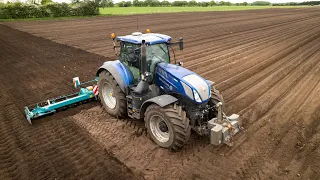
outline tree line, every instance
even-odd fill
[[[241,6],[245,6],[250,5],[246,2],[233,4],[231,2],[227,1],[219,1],[198,2],[194,0],[188,1],[179,1],[181,0],[170,2],[166,0],[161,1],[157,0],[147,0],[141,1],[137,0],[133,0],[133,2],[129,1],[122,1],[116,4],[117,6],[122,7],[128,7],[132,6],[139,7],[161,7],[176,6],[180,7],[195,6],[207,7],[208,6],[234,6],[232,5]],[[111,7],[114,6],[113,4]],[[103,1],[105,0],[100,0]]]
[[[59,17],[80,16],[90,16],[99,15],[99,6],[95,2],[91,1],[75,3],[70,4],[64,3],[55,3],[50,0],[42,0],[41,3],[23,3],[19,2],[11,3],[0,3],[0,19],[13,19],[36,18]]]
[[[115,4],[114,4],[112,0],[95,0],[96,3],[101,7],[112,7],[116,6],[121,7],[132,7],[130,6],[139,7],[166,7],[170,6],[185,7],[191,7],[198,6],[202,7],[213,6],[272,6],[290,6],[311,5],[319,5],[320,1],[310,1],[299,3],[294,2],[284,3],[273,3],[273,4],[267,1],[257,1],[250,3],[245,2],[239,3],[232,3],[228,1],[217,1],[197,2],[196,0],[186,1],[179,0],[171,2],[170,2],[166,0],[161,1],[157,0],[143,0],[123,1],[119,2]]]
[[[271,5],[276,6],[298,6],[305,5],[303,6],[307,5],[309,6],[320,5],[320,1],[304,1],[306,2],[302,2],[298,3],[296,2],[280,3],[274,3]]]

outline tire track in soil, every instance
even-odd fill
[[[238,173],[241,179],[246,179],[256,177],[257,171],[260,171],[262,165],[264,165],[269,156],[273,156],[271,155],[272,150],[276,149],[278,144],[294,125],[293,119],[291,118],[296,118],[297,113],[286,113],[280,117],[282,121],[278,124],[272,124],[272,127],[266,126],[260,126],[259,132],[260,136],[255,134],[250,137],[255,137],[254,140],[257,144],[258,149],[256,149],[256,154],[249,159],[243,166]],[[293,92],[296,92],[292,94],[286,94],[292,96],[287,99],[294,99],[293,102],[282,100],[286,103],[295,103],[297,108],[291,111],[297,110],[296,112],[300,111],[307,102],[302,100],[307,98],[308,94],[313,91],[317,84],[313,86],[308,86],[308,81],[303,81],[303,78],[300,82],[305,83],[299,87],[300,83],[294,88],[298,90]],[[319,69],[318,67],[316,71],[318,76],[318,81],[320,81],[319,76],[320,78]],[[283,107],[275,106],[277,108],[283,109]],[[261,121],[266,118],[268,117],[262,117]],[[298,96],[299,94],[303,94],[303,96]],[[292,97],[300,97],[295,99]],[[263,133],[268,130],[270,132]],[[307,88],[300,88],[302,87],[309,87]],[[240,148],[244,148],[243,146]]]
[[[143,122],[126,119],[118,120],[107,115],[100,106],[88,110],[84,110],[73,116],[72,120],[86,131],[102,146],[127,166],[136,174],[140,175],[147,179],[221,179],[256,178],[265,179],[271,177],[289,179],[295,179],[298,172],[305,179],[317,177],[316,171],[320,165],[312,159],[319,158],[319,135],[316,131],[318,127],[313,117],[319,104],[314,100],[317,95],[320,80],[319,69],[319,28],[317,23],[320,15],[317,8],[310,9],[276,10],[241,12],[207,13],[182,13],[173,18],[171,14],[153,16],[151,15],[124,17],[114,17],[118,20],[120,34],[128,31],[133,23],[127,24],[133,18],[140,17],[144,20],[139,27],[152,29],[164,33],[168,33],[174,37],[184,36],[186,43],[186,51],[177,53],[177,57],[186,57],[186,64],[197,72],[217,82],[219,91],[223,90],[229,106],[228,110],[241,114],[247,130],[245,135],[240,134],[235,139],[235,146],[231,148],[225,146],[215,147],[208,144],[208,139],[193,134],[187,145],[179,152],[173,153],[157,147],[147,136]],[[39,23],[38,27],[30,25],[18,27],[18,22],[14,26],[35,33],[39,36],[46,36],[59,42],[74,45],[110,57],[111,48],[103,48],[103,42],[99,38],[105,36],[106,32],[102,31],[92,36],[80,36],[73,40],[74,35],[61,29],[67,23],[63,21],[58,21],[53,23],[56,27],[54,32],[50,32],[50,22]],[[101,27],[108,24],[105,28],[111,31],[110,19],[106,18],[96,19],[92,18],[92,22],[85,20],[68,21],[67,29],[78,27],[82,27],[79,33],[84,35],[91,32],[90,24],[96,27]],[[165,27],[161,24],[149,23],[149,17],[155,17],[159,20],[166,16],[172,22],[180,22]],[[302,119],[301,125],[308,127],[315,126],[310,132],[299,133],[296,119]],[[292,160],[282,156],[287,152],[292,152]],[[302,145],[302,151],[295,151],[289,148],[297,145],[298,150]],[[207,62],[208,69],[198,68]],[[309,107],[311,111],[306,114],[303,107]],[[283,176],[282,172],[286,172],[286,167],[292,171]],[[312,158],[300,158],[307,155]],[[55,36],[58,32],[62,37]],[[64,140],[62,144],[70,142]],[[180,31],[183,25],[184,31]]]
[[[287,71],[286,67],[290,68],[293,64],[293,60],[297,59],[298,60],[294,55],[288,54],[286,57],[272,64],[255,75],[245,80],[240,83],[236,84],[232,87],[223,92],[230,95],[229,96],[225,98],[225,102],[229,102],[231,105],[232,101],[235,102],[237,98],[241,97],[241,95],[246,93],[250,88],[255,86],[262,81],[269,78],[270,76],[281,69],[283,69]],[[300,60],[302,60],[302,52],[305,50],[300,49],[296,51],[298,52],[299,51],[300,52],[297,56],[301,57]],[[308,44],[309,48],[314,48],[309,46],[312,46]],[[312,50],[308,49],[307,51],[309,52]],[[302,61],[296,63],[302,63],[300,62]]]
[[[198,73],[204,76],[212,77],[217,76],[214,72],[227,72],[227,70],[238,65],[246,64],[257,59],[253,57],[259,57],[258,52],[263,49],[267,50],[268,49],[272,48],[277,44],[283,43],[283,39],[281,37],[284,35],[279,33],[272,36],[272,35],[265,38],[260,38],[253,35],[254,39],[260,39],[256,41],[251,41],[251,42],[242,46],[237,46],[234,41],[234,45],[233,48],[224,50],[226,51],[221,51],[217,54],[213,53],[212,55],[203,57],[203,58],[213,62],[202,68],[196,68],[188,67],[194,70]],[[288,30],[290,31],[282,30],[286,32],[286,37],[285,41],[289,41],[290,39],[302,34],[306,34],[305,30],[306,31],[312,31],[309,26],[307,30],[304,26],[299,29]],[[197,63],[199,67],[201,67],[200,63]],[[253,54],[252,51],[257,51]],[[249,51],[246,54],[245,51]],[[200,58],[196,61],[201,60]],[[273,42],[272,43],[267,42]]]
[[[240,83],[236,84],[225,92],[234,96],[235,97],[231,98],[227,96],[226,100],[227,104],[231,104],[229,107],[230,111],[238,111],[245,108],[256,100],[252,97],[262,96],[267,90],[277,84],[279,80],[288,75],[288,73],[292,72],[307,61],[303,61],[313,55],[319,47],[315,46],[318,42],[314,40],[305,45],[307,50],[298,49],[295,54],[287,54],[287,56],[265,68],[261,71],[255,74],[255,76],[250,77],[242,82],[248,82],[246,83]],[[237,105],[237,110],[234,105],[237,102],[246,102],[246,106]],[[286,64],[279,64],[283,59]],[[252,96],[251,98],[246,96],[246,94],[251,94]],[[239,95],[234,95],[229,91],[237,93]],[[264,72],[270,70],[269,74]],[[252,80],[256,78],[258,80]],[[262,74],[262,77],[259,75]],[[235,90],[238,88],[238,91]],[[314,38],[310,38],[311,40]]]
[[[137,174],[142,175],[146,178],[151,178],[160,177],[157,175],[163,172],[163,167],[175,167],[170,158],[162,158],[167,156],[162,156],[159,154],[169,154],[176,157],[176,153],[166,151],[168,150],[158,148],[151,140],[147,138],[146,130],[142,121],[133,122],[128,119],[119,120],[111,117],[106,113],[104,111],[102,107],[96,107],[89,110],[85,111],[73,116],[76,123],[90,132],[92,136],[99,137],[98,141],[103,146],[117,158],[121,161],[126,163],[127,166]],[[157,163],[160,157],[165,164],[155,164],[155,160]],[[142,153],[144,157],[141,157]]]
[[[100,146],[84,131],[75,124],[68,116],[78,111],[84,107],[79,107],[67,112],[62,112],[66,118],[55,116],[47,117],[40,120],[31,127],[26,120],[23,111],[23,106],[30,102],[37,101],[39,96],[35,96],[42,91],[46,94],[49,90],[42,89],[43,81],[50,81],[50,79],[41,79],[47,75],[33,72],[45,65],[53,67],[50,62],[43,61],[50,55],[49,51],[41,54],[36,47],[43,46],[43,49],[49,48],[53,51],[59,49],[61,54],[68,52],[72,55],[72,48],[57,44],[4,26],[0,26],[0,43],[2,48],[0,50],[0,79],[2,83],[0,86],[0,158],[0,179],[107,179],[129,179],[140,178],[136,176],[120,162],[108,153]],[[23,81],[24,74],[34,74],[32,77],[39,81],[37,85],[40,90],[32,92],[33,90],[28,82]],[[74,50],[78,55],[77,59],[88,58],[88,53],[80,51]],[[68,58],[63,60],[56,59],[56,64],[63,63],[68,64]],[[57,75],[55,75],[56,81],[65,80]],[[55,72],[48,72],[48,75],[53,75]],[[30,63],[19,63],[25,60]],[[37,45],[32,45],[32,43],[37,42]],[[59,52],[54,56],[59,57]],[[64,90],[63,88],[58,93]]]
[[[320,93],[320,82],[317,86],[304,101],[309,102],[303,106],[300,111],[295,114],[299,115],[291,119],[294,121],[294,125],[285,136],[278,144],[277,148],[270,153],[273,155],[268,157],[269,161],[271,161],[270,166],[278,168],[278,173],[273,175],[274,177],[279,179],[282,178],[293,179],[298,178],[297,174],[303,175],[300,179],[318,179],[319,175],[317,172],[319,172],[319,166],[317,166],[315,162],[319,159],[320,151],[316,151],[319,146],[320,141],[319,134],[319,114],[320,106],[313,102],[319,102],[319,96],[312,96]],[[271,176],[272,172],[264,170],[267,168],[263,167],[259,173],[267,176]],[[310,116],[313,121],[306,121],[305,116]],[[277,162],[278,157],[282,157],[282,162]],[[294,170],[298,173],[296,174],[290,172]],[[291,144],[287,142],[297,142]],[[274,165],[276,161],[278,165]]]
[[[288,32],[292,32],[297,33],[296,31],[300,29],[306,29],[306,27],[296,28],[292,27],[299,27],[299,23],[303,24],[310,20],[314,20],[314,17],[310,17],[306,18],[303,18],[302,20],[269,26],[251,30],[242,32],[237,32],[220,37],[215,37],[217,38],[206,40],[209,42],[213,40],[214,46],[204,47],[199,47],[194,46],[193,50],[190,50],[190,56],[185,49],[183,53],[184,57],[185,65],[189,68],[196,70],[198,70],[194,68],[210,62],[212,63],[208,65],[212,65],[214,61],[217,57],[216,52],[220,54],[224,55],[223,51],[227,53],[235,55],[240,54],[240,52],[238,53],[227,51],[231,48],[242,49],[236,46],[243,46],[246,44],[253,44],[248,47],[248,45],[244,47],[244,50],[248,50],[250,48],[263,48],[257,45],[261,43],[270,41],[274,38],[280,39],[285,35],[281,33],[286,31],[286,37],[288,37]],[[197,50],[197,53],[193,53],[197,47],[197,49],[202,48],[199,50]],[[228,56],[225,55],[224,58],[232,57],[232,55]],[[197,57],[200,53],[202,58]],[[276,27],[281,27],[281,29],[276,29]],[[203,68],[198,69],[203,71]],[[258,41],[259,43],[253,43]],[[268,32],[270,34],[265,34]]]
[[[319,34],[316,34],[310,37],[307,33],[302,36],[297,36],[292,40],[287,38],[282,45],[279,41],[278,44],[273,44],[273,47],[277,47],[275,46],[278,45],[279,50],[275,51],[268,51],[271,53],[266,53],[262,56],[256,55],[257,58],[263,59],[259,61],[255,61],[254,54],[246,58],[249,60],[235,67],[233,71],[222,71],[221,76],[216,78],[219,82],[217,85],[221,91],[233,87],[231,86],[238,83],[248,78],[253,74],[257,74],[261,69],[264,69],[271,65],[272,63],[281,59],[292,53],[297,50],[300,46],[304,46],[307,43],[314,38],[318,38]],[[295,43],[297,46],[290,46],[289,43]],[[316,32],[318,31],[310,31],[312,32]]]
[[[311,68],[314,64],[308,65],[306,59],[304,63],[303,61],[303,66],[297,67],[295,71],[291,71],[290,73],[285,73],[282,75],[274,75],[277,77],[283,78],[271,87],[270,85],[268,91],[258,98],[254,103],[250,104],[247,108],[242,110],[240,113],[245,122],[244,123],[246,128],[250,129],[254,132],[258,132],[260,127],[263,127],[269,121],[263,121],[259,118],[264,116],[265,114],[269,113],[271,107],[275,106],[286,94],[290,92],[292,86],[296,86],[297,81],[298,83],[305,73],[307,68]],[[227,153],[230,154],[235,150],[236,150],[238,146],[242,145],[243,141],[242,143],[238,143],[231,150]],[[295,80],[290,82],[286,84],[288,77],[295,78]],[[309,56],[310,59],[314,57],[317,51],[313,51],[312,57]],[[273,91],[278,93],[275,95],[271,96],[272,92]],[[283,85],[279,87],[275,85]],[[279,90],[271,90],[277,88]],[[256,128],[252,128],[254,124]],[[255,90],[259,92],[259,89]],[[255,125],[259,123],[263,124]],[[312,62],[316,63],[317,61]]]
[[[110,31],[106,31],[107,29],[111,31],[115,29],[111,27],[111,23],[115,23],[114,25],[120,34],[128,33],[128,30],[132,31],[136,30],[136,16],[131,17],[105,18],[94,18],[90,20],[90,25],[88,25],[88,20],[75,20],[71,22],[69,21],[53,21],[49,23],[45,21],[37,22],[36,24],[32,24],[29,22],[22,27],[23,23],[8,23],[16,28],[30,32],[37,33],[38,36],[44,36],[52,40],[57,41],[62,37],[66,37],[70,36],[71,40],[81,37],[81,40],[70,43],[63,41],[62,43],[78,47],[89,44],[93,46],[99,41],[102,42],[101,39],[105,39],[106,35]],[[234,14],[233,16],[238,18],[232,22],[225,24],[221,24],[230,18],[230,12],[196,13],[191,14],[196,15],[193,19],[189,16],[187,19],[188,12],[181,16],[177,16],[177,13],[164,15],[162,14],[138,16],[140,17],[144,17],[139,24],[140,29],[151,28],[155,31],[175,35],[177,38],[182,35],[175,30],[170,31],[166,30],[162,31],[159,27],[163,27],[161,22],[154,25],[152,23],[156,22],[153,18],[161,19],[165,19],[166,24],[170,18],[171,22],[175,20],[182,23],[186,23],[195,22],[205,17],[216,23],[210,27],[206,27],[201,30],[194,31],[195,28],[187,29],[183,35],[187,38],[190,36],[201,33],[201,35],[196,38],[186,39],[187,42],[195,41],[201,37],[201,41],[205,39],[209,35],[214,33],[217,37],[226,31],[226,27],[228,24],[233,25],[237,22],[237,26],[228,27],[228,29],[232,28],[232,32],[240,31],[249,27],[255,27],[260,24],[265,24],[266,27],[271,24],[275,24],[279,21],[284,22],[292,21],[301,16],[308,17],[308,16],[296,10],[283,10],[283,12],[279,12],[278,17],[269,17],[269,15],[263,15],[262,20],[252,22],[257,16],[253,16],[251,20],[246,21],[250,22],[250,26],[238,27],[244,23],[239,19],[247,19],[247,13],[239,12]],[[108,47],[98,53],[107,56],[113,53],[111,46],[111,40],[109,45],[107,45],[108,41],[104,41]],[[180,24],[172,22],[170,29],[174,26],[181,30]],[[101,33],[89,28],[94,26],[102,29]],[[73,30],[78,27],[79,27],[78,33],[73,34],[69,33],[75,31]],[[316,10],[312,12],[310,8],[308,15],[316,14]],[[272,21],[262,21],[269,18],[274,20]],[[40,33],[43,31],[47,31],[48,35]],[[134,26],[128,24],[128,22],[133,22]],[[265,13],[271,10],[266,11],[256,11]],[[121,19],[128,19],[122,23]],[[53,36],[57,37],[55,39],[49,38]],[[57,28],[57,32],[52,31]],[[88,27],[88,29],[83,29],[84,27]],[[82,26],[78,26],[78,24],[82,24]],[[90,36],[87,35],[91,32]],[[153,21],[150,21],[151,17]],[[207,21],[206,24],[211,21]],[[36,25],[39,28],[35,28]],[[215,28],[212,31],[211,28]]]
[[[235,140],[236,146],[233,148],[232,149],[236,150],[240,151],[239,153],[235,152],[236,155],[233,157],[240,157],[238,156],[242,157],[243,154],[246,154],[246,148],[243,149],[245,150],[241,150],[242,149],[240,145],[239,144],[239,143],[238,139]],[[258,130],[258,129],[260,130],[259,128],[263,127],[264,125],[261,124],[258,126],[259,125],[255,126],[258,127],[254,129]],[[255,135],[253,134],[251,134],[247,136],[255,138]],[[226,151],[225,154],[228,156],[230,156],[230,152]],[[249,126],[250,127],[246,127],[246,128],[251,129],[253,128]],[[239,149],[239,145],[240,147],[241,149],[239,150],[238,147]],[[259,146],[253,146],[256,147],[261,147]],[[239,161],[242,160],[244,159],[239,159]],[[270,109],[266,107],[265,109]],[[255,143],[250,143],[253,144],[257,144]],[[287,92],[283,94],[289,93]],[[258,132],[259,133],[261,131],[258,131]],[[309,67],[311,66],[310,64]],[[253,152],[255,151],[250,151]],[[315,50],[314,52],[316,52]],[[293,75],[292,77],[294,77]],[[281,84],[280,82],[279,84]]]

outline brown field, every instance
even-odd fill
[[[11,22],[0,25],[0,108],[0,179],[123,179],[137,178],[154,179],[320,179],[320,8],[302,8],[300,9],[273,9],[230,12],[181,13],[91,18],[66,20]],[[177,53],[177,59],[182,59],[185,66],[206,78],[215,81],[226,102],[227,114],[240,113],[245,132],[238,134],[233,147],[209,145],[206,139],[194,134],[182,150],[178,152],[172,152],[159,148],[147,137],[143,122],[124,119],[119,120],[108,115],[98,102],[84,105],[39,120],[31,127],[24,118],[23,106],[54,96],[72,91],[72,77],[79,76],[81,81],[92,79],[97,68],[105,61],[115,58],[109,36],[111,32],[121,35],[137,31],[137,20],[141,31],[148,28],[152,31],[170,35],[177,40],[181,35],[185,40],[185,50]]]

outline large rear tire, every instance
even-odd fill
[[[161,107],[155,104],[151,104],[146,110],[145,117],[145,121],[148,132],[154,142],[155,142],[161,147],[169,149],[173,151],[176,151],[182,147],[189,138],[191,133],[191,127],[189,123],[190,121],[186,116],[186,112],[181,108],[183,107],[173,104],[163,107]]]
[[[99,86],[99,97],[106,111],[111,115],[117,117],[126,117],[127,115],[127,107],[125,94],[124,94],[116,81],[109,71],[102,71],[99,75],[98,88]]]

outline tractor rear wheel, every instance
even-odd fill
[[[110,115],[118,117],[125,117],[127,114],[127,107],[125,94],[124,94],[116,81],[109,71],[102,71],[99,75],[98,88],[99,86],[99,97],[105,109]]]
[[[156,142],[160,147],[167,148],[171,150],[175,151],[182,147],[189,138],[191,133],[191,127],[189,124],[189,120],[186,116],[186,112],[181,108],[183,107],[173,104],[163,107],[161,107],[155,104],[151,104],[147,109],[145,115],[145,121],[148,132],[154,142]]]

